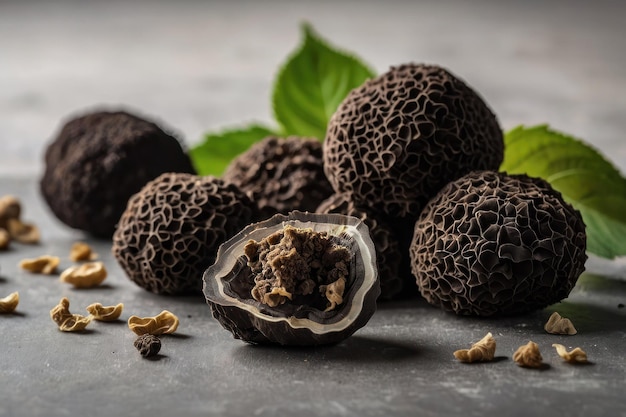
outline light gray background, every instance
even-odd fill
[[[9,253],[0,253],[0,297],[17,290],[22,298],[16,315],[0,316],[0,416],[152,416],[260,415],[343,416],[464,415],[545,415],[626,416],[626,401],[623,392],[626,381],[626,311],[626,289],[624,283],[585,273],[568,300],[548,309],[521,317],[486,320],[454,317],[417,300],[383,304],[367,326],[338,346],[314,349],[252,347],[235,340],[212,319],[203,299],[157,297],[134,286],[110,256],[110,242],[92,241],[110,271],[105,286],[91,291],[74,291],[52,277],[33,276],[18,269],[18,260],[47,253],[62,256],[61,269],[70,265],[67,255],[72,242],[86,237],[53,219],[36,189],[45,147],[65,118],[98,105],[123,106],[159,120],[180,133],[191,146],[200,140],[203,133],[254,121],[273,123],[269,98],[276,69],[299,43],[299,23],[307,19],[329,41],[357,53],[378,71],[408,61],[438,63],[458,74],[486,98],[506,130],[519,124],[549,123],[555,128],[585,139],[626,171],[626,62],[624,8],[619,2],[383,1],[273,1],[260,2],[126,2],[118,1],[34,2],[0,1],[0,195],[14,193],[24,201],[24,217],[42,227],[43,240],[41,246],[15,246]],[[157,361],[142,360],[132,346],[133,336],[123,322],[132,314],[153,315],[167,308],[182,318],[178,336],[164,338],[162,354]],[[122,321],[112,324],[93,323],[88,334],[62,334],[56,330],[47,313],[63,295],[70,298],[72,312],[81,312],[90,302],[126,303]],[[481,338],[489,330],[496,336],[498,362],[465,367],[454,360],[451,352]],[[549,369],[540,372],[519,368],[510,360],[514,349],[532,339],[539,344]],[[541,326],[555,309],[573,320],[580,333],[572,337],[547,336]],[[551,349],[552,342],[586,349],[593,365],[574,367],[563,363]]]

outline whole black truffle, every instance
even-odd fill
[[[262,212],[263,217],[267,218],[278,212],[285,214],[294,210],[313,212],[321,202],[332,194],[333,190],[323,171],[322,145],[319,140],[312,138],[291,137],[281,138],[270,136],[255,144],[251,148],[234,159],[227,168],[222,178],[237,185],[253,200],[257,203]]]
[[[155,335],[149,334],[145,334],[137,337],[137,338],[134,342],[134,347],[138,350],[142,357],[151,357],[155,356],[160,352],[161,346],[161,341],[159,337]]]
[[[399,268],[402,262],[403,254],[400,248],[398,240],[393,230],[384,219],[384,215],[378,214],[370,210],[356,206],[349,195],[345,194],[335,194],[322,202],[315,212],[320,213],[335,213],[357,217],[367,225],[376,250],[377,257],[378,273],[380,281],[381,291],[380,299],[389,300],[401,297],[406,284],[414,285],[413,278],[409,284],[399,273]]]
[[[131,197],[113,236],[113,254],[130,279],[143,288],[156,294],[175,295],[202,291],[202,272],[215,261],[219,246],[258,217],[258,208],[245,194],[234,185],[213,177],[200,177],[188,174],[166,173],[149,182],[136,194]]]
[[[479,95],[458,78],[443,68],[419,64],[410,64],[392,68],[387,72],[355,89],[342,102],[330,120],[324,145],[324,169],[335,191],[351,193],[357,204],[367,206],[375,205],[391,216],[416,218],[425,204],[446,184],[474,170],[497,170],[503,159],[503,136],[496,118]]]
[[[543,308],[567,297],[584,269],[586,258],[586,240],[585,227],[580,213],[562,199],[562,195],[543,180],[522,175],[508,175],[485,171],[471,173],[449,184],[429,202],[415,225],[414,238],[411,248],[412,270],[422,295],[432,304],[461,315],[474,315],[485,316],[520,313]]]
[[[65,124],[58,135],[48,147],[45,156],[45,171],[40,181],[42,195],[54,214],[66,225],[103,237],[110,237],[115,229],[115,225],[125,208],[129,198],[148,182],[165,172],[178,172],[191,173],[195,172],[190,160],[177,139],[166,133],[155,124],[125,112],[96,112],[72,119]]]

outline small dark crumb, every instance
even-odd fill
[[[188,314],[187,317],[188,318],[192,318],[192,315]]]
[[[625,305],[623,303],[619,303],[618,306],[618,308],[624,308]]]
[[[145,334],[140,336],[135,340],[134,345],[143,357],[150,357],[154,356],[158,354],[161,348],[161,341],[159,337],[154,335],[149,334]]]

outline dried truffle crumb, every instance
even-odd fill
[[[128,318],[128,326],[131,331],[138,335],[150,334],[154,335],[169,334],[174,333],[177,329],[179,325],[179,320],[176,315],[167,310],[162,310],[157,316],[149,317],[139,317],[134,315]]]
[[[323,171],[322,148],[321,142],[314,138],[305,138],[292,136],[285,138],[270,136],[255,144],[247,151],[241,154],[230,163],[222,177],[226,181],[235,184],[251,198],[260,208],[262,218],[267,218],[278,212],[284,214],[296,210],[313,212],[321,202],[332,194],[333,190]]]
[[[475,362],[482,362],[493,361],[496,349],[496,342],[491,333],[489,332],[479,341],[473,344],[470,349],[466,349],[458,350],[453,353],[456,359],[462,362],[470,363]]]
[[[588,363],[587,355],[585,351],[584,351],[579,347],[574,348],[573,350],[568,352],[565,346],[558,344],[551,345],[556,349],[557,354],[567,362],[572,364],[581,363]]]
[[[535,342],[529,341],[528,344],[520,346],[513,354],[513,359],[516,363],[518,365],[522,367],[533,368],[544,368],[543,359],[538,346]]]
[[[0,314],[5,314],[14,312],[17,307],[19,303],[19,292],[13,292],[7,296],[0,299]]]
[[[62,128],[58,135],[48,146],[45,156],[45,171],[40,181],[40,188],[44,198],[55,215],[68,226],[88,232],[98,236],[109,237],[113,234],[117,222],[124,210],[128,199],[149,181],[166,172],[176,172],[195,173],[193,166],[178,140],[153,123],[126,112],[95,112],[69,120]]]
[[[401,217],[417,217],[424,206],[444,185],[474,170],[498,169],[502,161],[504,148],[502,132],[495,116],[479,95],[453,74],[438,66],[419,64],[408,64],[395,67],[374,79],[369,80],[348,94],[330,120],[324,144],[324,169],[335,191],[352,193],[358,204],[380,206],[386,214]]]
[[[586,258],[586,240],[585,227],[580,213],[562,199],[561,194],[552,188],[546,181],[521,175],[508,175],[487,171],[472,173],[446,186],[426,207],[415,225],[413,242],[410,250],[413,272],[421,293],[431,304],[462,315],[475,315],[486,316],[527,312],[546,307],[567,297],[584,269]]]
[[[202,275],[205,269],[214,262],[220,245],[258,217],[258,207],[238,187],[213,177],[202,177],[186,174],[166,173],[145,185],[142,190],[131,198],[113,237],[113,254],[129,278],[139,286],[153,293],[171,295],[190,293],[200,293],[202,286]]]
[[[575,335],[577,332],[572,322],[568,318],[564,318],[557,312],[553,312],[552,314],[544,326],[544,330],[548,333],[553,334],[560,334]]]
[[[152,357],[158,354],[161,348],[161,341],[159,337],[155,335],[149,334],[143,334],[145,335],[138,336],[134,343],[135,348],[138,350],[142,357]]]
[[[343,303],[343,295],[345,290],[346,278],[349,274],[349,267],[351,254],[348,248],[334,243],[327,233],[319,233],[309,229],[301,229],[289,225],[258,242],[251,240],[245,245],[244,250],[254,281],[254,285],[251,291],[252,297],[256,300],[271,307],[276,307],[288,301],[298,304],[317,305],[320,310],[329,311]]]

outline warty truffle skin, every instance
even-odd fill
[[[324,173],[321,141],[316,139],[292,136],[285,138],[270,136],[253,145],[250,149],[238,156],[230,163],[222,177],[226,181],[235,184],[257,203],[262,212],[263,218],[268,218],[277,213],[286,214],[294,210],[314,212],[318,205],[332,194],[333,190]]]
[[[378,77],[367,81],[349,93],[330,120],[324,145],[324,170],[335,191],[351,193],[358,205],[380,207],[387,215],[416,219],[424,205],[446,184],[474,170],[497,170],[502,161],[504,146],[502,132],[496,117],[478,94],[457,77],[441,67],[421,64],[405,64],[391,69]]]
[[[258,218],[258,207],[245,194],[234,185],[211,176],[203,177],[179,173],[165,173],[148,183],[136,194],[131,197],[113,236],[113,254],[129,278],[139,286],[151,292],[165,295],[200,294],[202,289],[202,276],[205,269],[215,261],[219,246],[246,226]]]
[[[585,226],[580,213],[562,199],[562,195],[542,179],[485,171],[471,173],[449,184],[429,202],[415,225],[413,242],[410,249],[412,269],[421,293],[428,302],[443,309],[462,315],[487,316],[522,313],[546,307],[567,297],[584,269],[586,258],[586,241]]]
[[[56,217],[68,226],[102,237],[108,238],[113,234],[117,221],[124,210],[128,199],[149,181],[166,172],[195,173],[194,167],[178,140],[153,123],[123,111],[111,112],[101,112],[91,113],[69,120],[48,147],[45,154],[45,171],[40,181],[40,190],[45,200]]]

